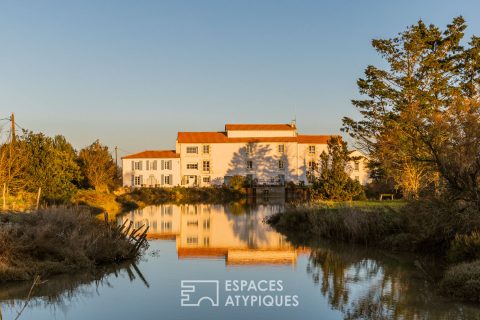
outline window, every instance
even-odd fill
[[[310,171],[315,171],[317,169],[317,165],[315,161],[309,161],[308,163],[308,167]]]
[[[150,161],[148,160],[146,160],[146,169],[147,171],[150,170]]]
[[[162,221],[161,226],[161,230],[164,231],[171,231],[172,229],[172,222],[168,222]]]
[[[280,169],[284,169],[285,167],[285,162],[283,160],[279,160],[278,163],[278,168]]]
[[[186,149],[186,153],[193,154],[197,154],[198,152],[198,147],[187,147]]]
[[[205,154],[209,154],[210,152],[210,146],[208,145],[203,145],[203,153]]]
[[[168,185],[172,184],[172,182],[171,175],[166,175],[164,178],[164,183]]]
[[[254,148],[253,144],[247,144],[246,147],[246,153],[248,154],[252,154],[254,150]]]
[[[134,185],[140,185],[142,184],[142,180],[143,180],[141,175],[139,176],[134,176]]]
[[[285,145],[283,144],[279,144],[278,147],[278,152],[280,153],[284,153],[285,151]]]
[[[198,242],[198,237],[187,237],[187,244],[197,244]]]
[[[210,171],[210,161],[203,161],[203,171],[208,172]]]
[[[210,219],[207,219],[203,221],[203,229],[210,229]]]
[[[190,220],[192,221],[187,221],[187,226],[194,226],[198,227],[198,220]]]
[[[164,169],[167,170],[171,170],[172,168],[172,160],[169,160],[165,161],[164,165]]]
[[[152,170],[157,170],[157,160],[154,160],[152,164]]]
[[[187,169],[198,170],[198,163],[190,163],[188,164],[187,165]]]
[[[253,169],[253,162],[252,160],[248,160],[246,163],[247,169]]]
[[[354,164],[354,169],[355,171],[359,171],[359,161],[355,161]]]
[[[210,183],[210,176],[204,176],[202,181],[205,183]]]
[[[134,164],[134,169],[137,170],[142,170],[142,161],[135,161]]]
[[[310,151],[308,152],[312,154],[315,153],[315,146],[309,146],[308,150]]]
[[[204,237],[204,246],[207,246],[208,248],[209,244],[209,237]]]

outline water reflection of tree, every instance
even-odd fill
[[[122,277],[125,273],[132,282],[139,278],[148,288],[149,284],[135,263],[127,262],[125,263],[98,268],[94,271],[74,274],[66,274],[60,275],[50,278],[45,282],[34,288],[27,308],[43,306],[47,306],[55,311],[59,310],[66,312],[71,304],[83,297],[90,297],[95,295],[99,295],[98,288],[102,286],[112,287],[110,280],[113,275],[115,278]],[[19,306],[24,304],[25,298],[28,296],[32,283],[28,281],[21,281],[3,283],[0,287],[0,300],[5,307],[15,310],[19,309]]]
[[[269,239],[268,234],[272,232],[275,233],[263,220],[268,215],[279,212],[284,206],[282,205],[257,205],[237,204],[233,206],[236,210],[232,211],[230,205],[225,206],[225,213],[228,219],[232,224],[232,231],[239,239],[246,243],[249,248],[256,249],[261,244],[268,244]],[[269,210],[273,210],[268,212],[263,212],[263,210]],[[237,207],[242,206],[242,211]]]
[[[314,282],[320,285],[320,289],[323,295],[327,297],[329,302],[332,307],[343,312],[346,319],[480,319],[480,310],[474,307],[469,308],[462,304],[444,302],[441,298],[435,295],[435,284],[430,282],[418,269],[414,269],[411,263],[401,259],[371,250],[348,247],[343,247],[332,249],[327,248],[317,248],[312,250],[307,267],[307,272],[311,275]]]

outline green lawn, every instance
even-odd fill
[[[332,208],[344,207],[369,208],[373,208],[386,207],[395,210],[397,210],[404,206],[407,202],[403,200],[386,200],[382,201],[376,200],[366,200],[364,201],[322,201],[316,202],[313,206]]]

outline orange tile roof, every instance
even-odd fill
[[[331,136],[327,135],[299,135],[296,137],[254,137],[228,138],[225,132],[178,132],[177,141],[180,143],[234,143],[277,142],[290,142],[307,143],[326,144],[328,140]]]
[[[174,151],[176,150],[147,150],[142,152],[129,155],[122,157],[122,159],[132,159],[151,158],[178,158],[181,156]]]
[[[298,143],[310,143],[323,144],[327,144],[327,141],[333,136],[329,135],[297,135]]]
[[[177,141],[180,143],[206,143],[204,142],[211,143],[227,143],[228,139],[227,135],[223,132],[178,132]]]
[[[289,124],[227,124],[226,123],[225,128],[226,131],[231,130],[296,130],[294,129],[296,128]]]

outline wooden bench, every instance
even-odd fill
[[[392,194],[381,194],[380,197],[379,201],[380,200],[381,201],[385,199],[383,198],[390,198],[390,200],[394,200],[394,195]]]

